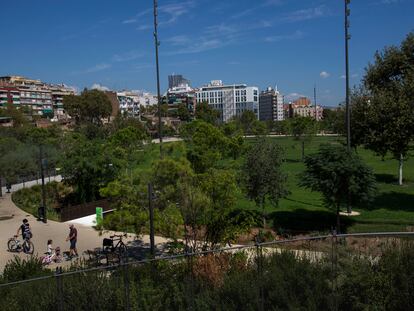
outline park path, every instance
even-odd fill
[[[3,194],[3,197],[0,197],[0,273],[4,268],[5,264],[15,256],[22,258],[28,258],[29,255],[21,253],[17,254],[8,252],[7,247],[7,240],[14,235],[21,224],[23,219],[27,218],[32,229],[33,235],[32,240],[34,244],[35,250],[34,254],[38,256],[43,256],[47,246],[48,239],[52,239],[54,247],[59,246],[62,252],[69,250],[69,243],[65,241],[69,231],[69,225],[71,222],[62,223],[49,220],[45,223],[39,221],[32,215],[28,214],[17,207],[11,200],[11,194]],[[115,233],[111,231],[100,232],[89,226],[74,224],[78,231],[78,240],[77,247],[79,255],[86,258],[83,252],[87,250],[94,250],[95,248],[102,247],[102,239]],[[168,240],[161,237],[155,237],[156,247],[160,247]],[[139,239],[145,247],[149,244],[149,236],[143,236]],[[127,242],[131,243],[136,240],[136,236],[130,234],[126,240]],[[59,266],[68,266],[71,262],[62,262],[64,263],[51,265],[52,268]]]

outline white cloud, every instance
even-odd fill
[[[137,30],[141,31],[144,30],[151,29],[152,27],[152,25],[146,24],[142,25],[141,25],[137,27]]]
[[[324,79],[328,78],[330,75],[328,72],[324,71],[320,72],[320,77]]]
[[[357,73],[353,73],[355,74],[351,74],[350,77],[350,78],[354,78],[354,79],[359,77],[359,74]],[[346,75],[342,75],[338,78],[343,79],[347,78],[346,77]]]
[[[180,2],[176,3],[172,3],[160,6],[159,5],[160,19],[159,26],[173,23],[176,21],[183,15],[190,12],[195,5],[195,1],[189,0],[191,1]],[[165,16],[167,17],[165,21]]]
[[[380,4],[384,4],[388,5],[389,4],[394,4],[402,2],[404,0],[381,0]]]
[[[91,89],[96,89],[102,91],[107,91],[111,90],[109,88],[98,83],[94,83],[91,87]]]
[[[286,14],[282,19],[283,21],[290,22],[295,22],[313,19],[317,18],[322,17],[328,14],[328,11],[325,6],[321,6],[313,8],[299,10]]]
[[[307,97],[304,95],[299,93],[293,92],[294,93],[290,93],[286,95],[285,94],[285,99],[288,101],[293,101],[301,97]]]
[[[143,69],[147,69],[152,68],[155,66],[151,63],[140,63],[142,64],[137,64],[133,67],[135,70],[136,71],[142,71]]]
[[[132,19],[128,19],[123,21],[122,24],[127,24],[136,23],[137,21],[137,19],[133,18]]]
[[[76,72],[77,73],[85,74],[97,72],[102,71],[108,69],[112,67],[112,65],[107,63],[101,63],[82,71]]]
[[[303,38],[304,33],[298,30],[291,34],[283,35],[269,36],[264,39],[265,42],[279,42],[285,40],[297,40]]]
[[[167,42],[174,46],[185,45],[189,43],[190,41],[189,37],[185,35],[178,35],[169,38],[165,40]]]
[[[126,52],[121,54],[117,54],[112,57],[113,61],[118,62],[122,62],[134,60],[138,58],[143,57],[145,54],[141,51],[134,50],[132,51]]]
[[[263,6],[278,6],[284,3],[280,0],[266,0],[263,4]]]

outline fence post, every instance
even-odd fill
[[[121,264],[123,265],[124,279],[125,300],[125,309],[126,311],[130,311],[130,298],[129,275],[128,266],[128,262]],[[128,260],[129,259],[125,260],[128,261]]]
[[[63,311],[64,309],[64,303],[63,298],[64,300],[63,286],[62,271],[62,267],[57,267],[55,273],[56,282],[57,290],[57,307],[58,311]]]
[[[256,244],[255,242],[256,250],[256,256],[257,270],[258,290],[258,310],[260,311],[264,311],[264,297],[262,280],[263,276],[263,264],[262,251],[261,241],[260,239],[256,237]]]
[[[334,304],[333,309],[336,311],[338,310],[338,290],[337,285],[338,287],[337,280],[337,255],[338,257],[337,250],[337,234],[336,229],[332,230],[331,241],[331,254],[332,274],[332,281],[331,279],[332,284],[333,304]]]

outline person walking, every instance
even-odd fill
[[[70,230],[67,238],[66,241],[70,241],[70,253],[69,255],[71,259],[74,256],[78,257],[78,254],[76,246],[77,240],[77,230],[72,223],[71,225],[70,223],[69,228]]]

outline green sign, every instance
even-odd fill
[[[96,207],[96,223],[97,225],[101,225],[103,221],[103,208],[101,207]]]

